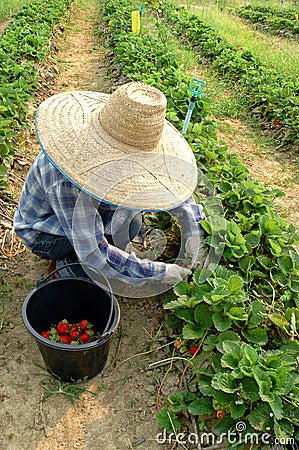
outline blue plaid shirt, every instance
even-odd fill
[[[134,253],[129,254],[112,245],[108,244],[105,235],[116,231],[130,215],[134,216],[137,212],[124,208],[120,209],[94,199],[89,195],[83,192],[68,180],[52,165],[44,154],[40,153],[33,163],[28,173],[14,218],[14,229],[16,233],[30,250],[32,250],[36,237],[41,232],[49,233],[55,235],[66,236],[75,250],[80,261],[99,270],[111,271],[115,274],[115,270],[119,273],[136,278],[155,277],[162,279],[166,269],[165,263],[155,262],[148,259],[138,259]],[[176,218],[182,227],[185,238],[197,233],[201,228],[199,224],[204,217],[201,206],[196,204],[193,197],[170,211]]]

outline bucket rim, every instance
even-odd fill
[[[109,284],[109,290],[108,287],[101,284],[97,283],[90,279],[86,278],[82,276],[76,276],[72,277],[64,276],[59,276],[59,277],[49,280],[44,281],[37,285],[32,289],[28,295],[33,291],[39,290],[41,288],[45,286],[47,286],[51,284],[63,281],[69,281],[71,280],[73,282],[82,281],[89,284],[95,285],[104,290],[108,294],[115,297],[115,295],[112,290],[111,286]]]

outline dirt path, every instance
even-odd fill
[[[235,153],[238,157],[249,170],[252,177],[256,179],[261,184],[270,188],[277,188],[283,191],[285,195],[276,199],[275,203],[280,214],[289,222],[294,224],[299,230],[299,185],[296,181],[296,176],[298,180],[298,163],[294,156],[283,153],[279,154],[274,148],[269,147],[262,149],[258,148],[253,141],[248,136],[250,132],[249,128],[238,120],[226,119],[228,132],[218,132],[218,137],[224,141],[231,153]]]
[[[159,319],[161,306],[158,298],[137,300],[118,298],[121,311],[121,319],[118,333],[113,339],[107,364],[103,372],[83,385],[97,395],[83,393],[73,407],[63,395],[51,396],[45,403],[39,403],[46,392],[40,385],[52,379],[34,364],[44,365],[34,339],[25,331],[21,318],[21,308],[25,297],[34,286],[37,278],[47,270],[47,263],[25,251],[12,260],[6,260],[4,291],[0,292],[0,298],[5,300],[5,326],[0,335],[0,421],[1,425],[0,450],[54,450],[63,449],[120,450],[131,449],[138,439],[138,450],[161,449],[154,439],[159,430],[156,420],[156,388],[163,373],[160,369],[152,370],[147,366],[157,357],[156,353],[147,352],[151,347],[164,345],[166,339],[162,333]],[[39,99],[63,90],[80,89],[110,92],[111,84],[105,77],[104,51],[93,36],[94,9],[89,3],[86,7],[78,2],[72,13],[71,21],[58,43],[60,49],[57,56],[59,71],[54,84],[51,80],[51,71],[44,74],[50,79],[48,87],[39,93]],[[33,134],[25,138],[22,154],[17,154],[14,170],[10,177],[10,187],[14,190],[17,201],[26,172],[39,149]],[[170,375],[163,387],[165,394],[169,394],[178,381],[174,375]],[[159,357],[164,356],[161,349]]]

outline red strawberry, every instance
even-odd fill
[[[83,334],[79,336],[79,338],[82,344],[84,344],[88,343],[89,339],[89,337],[87,333],[83,333]]]
[[[189,351],[191,355],[193,355],[197,353],[199,347],[196,345],[194,345],[190,347]]]
[[[63,321],[59,323],[58,324],[56,328],[57,332],[62,335],[67,333],[69,328],[69,325],[67,321]]]
[[[280,125],[280,121],[278,119],[274,119],[273,124],[275,126],[279,126]]]
[[[180,348],[182,344],[180,340],[176,340],[174,343],[174,347],[176,348]]]
[[[87,327],[87,320],[83,319],[85,320],[81,320],[80,323],[80,328],[82,331],[86,331]]]
[[[78,331],[78,325],[74,323],[75,324],[70,325],[70,329],[68,330],[73,331]]]
[[[41,334],[41,336],[47,339],[49,339],[49,331],[42,331]]]
[[[220,419],[223,417],[223,414],[221,410],[218,410],[216,414],[217,418]]]
[[[70,337],[66,335],[62,335],[61,337],[60,335],[60,342],[66,344],[70,344],[71,342],[70,338],[68,338]]]
[[[79,335],[78,331],[74,330],[69,332],[69,336],[71,340],[72,341],[76,341]]]

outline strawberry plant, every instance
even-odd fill
[[[294,408],[298,410],[298,401],[299,385],[294,360],[289,356],[285,355],[286,346],[279,351],[270,351],[258,350],[253,346],[244,342],[239,342],[237,334],[224,332],[217,335],[210,335],[203,343],[204,359],[202,354],[193,358],[192,364],[196,367],[194,382],[198,388],[198,395],[183,391],[172,394],[168,397],[169,409],[173,415],[186,409],[193,415],[201,417],[216,411],[212,418],[213,428],[216,435],[219,428],[223,434],[234,427],[235,421],[241,418],[245,421],[247,432],[262,432],[270,429],[276,437],[282,439],[293,434],[299,417]],[[294,353],[299,350],[297,345],[291,348]],[[177,430],[181,425],[177,420]]]
[[[263,28],[266,32],[270,32],[291,37],[296,36],[299,32],[299,28],[297,16],[298,16],[298,10],[289,8],[283,10],[273,7],[268,7],[253,5],[246,5],[236,10],[236,12],[240,17],[253,24],[259,28]]]
[[[50,50],[49,42],[55,25],[66,12],[73,0],[44,0],[32,2],[21,9],[5,29],[0,41],[0,136],[0,162],[2,163],[0,177],[0,188],[5,187],[5,166],[9,166],[15,150],[17,133],[27,124],[28,101],[33,99],[33,93],[39,86],[40,79],[38,65],[43,63]]]
[[[223,79],[231,82],[233,87],[237,83],[241,88],[249,108],[260,120],[263,126],[267,127],[273,134],[277,142],[284,146],[290,145],[296,148],[298,141],[299,118],[298,111],[298,95],[299,89],[298,80],[285,76],[266,66],[257,58],[252,55],[249,51],[241,53],[209,27],[196,16],[188,13],[183,7],[178,7],[170,2],[164,2],[158,6],[164,15],[165,23],[172,27],[172,32],[176,34],[183,44],[190,46],[197,53],[199,61],[203,60],[206,64],[207,58],[212,63],[214,68]]]
[[[276,437],[291,436],[298,431],[298,380],[296,376],[296,355],[298,351],[298,333],[299,301],[298,292],[299,258],[294,248],[298,241],[295,228],[284,221],[274,210],[273,199],[282,195],[281,191],[260,186],[250,176],[247,169],[234,155],[228,154],[227,148],[216,140],[215,125],[208,116],[208,99],[204,99],[199,112],[194,115],[186,137],[194,152],[199,169],[214,189],[212,199],[202,194],[204,187],[196,192],[195,198],[204,205],[208,217],[201,223],[207,234],[208,244],[215,255],[222,256],[221,264],[194,273],[191,281],[178,284],[165,298],[165,310],[169,313],[167,323],[175,332],[175,349],[182,358],[189,361],[186,368],[193,385],[193,392],[182,390],[169,395],[168,404],[157,416],[158,423],[169,432],[181,428],[181,412],[185,410],[200,420],[208,417],[215,432],[220,428],[226,432],[234,427],[235,420],[242,418],[251,430],[261,432],[270,427]],[[169,98],[167,116],[180,130],[187,110],[187,79],[168,49],[165,38],[158,40],[143,27],[143,34],[136,36],[129,32],[125,18],[132,11],[129,3],[120,1],[116,4],[107,1],[104,8],[110,12],[105,19],[107,26],[106,33],[113,73],[154,84]],[[177,14],[177,7],[172,7],[167,12],[190,40],[193,36],[192,44],[200,46],[202,42],[197,42],[197,19],[191,16],[189,25],[184,12]],[[227,47],[220,37],[215,45],[209,44],[214,55],[221,55]],[[250,53],[243,53],[244,74],[248,74],[247,63],[255,64]],[[165,231],[173,225],[161,218],[152,220]],[[157,35],[166,31],[164,25],[157,21]],[[203,40],[208,41],[209,29],[202,26]],[[238,65],[232,75],[240,77]],[[118,20],[119,9],[125,19]]]

